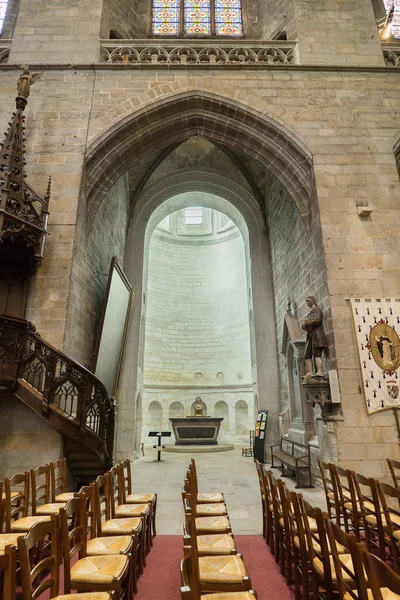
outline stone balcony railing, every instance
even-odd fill
[[[400,68],[400,42],[387,42],[382,44],[382,49],[384,56],[386,66]]]
[[[117,64],[172,66],[182,65],[198,67],[203,66],[221,67],[226,66],[261,66],[298,64],[297,55],[297,41],[289,41],[219,40],[192,40],[184,39],[130,40],[100,40],[102,62]]]
[[[12,43],[12,39],[0,39],[0,64],[2,64],[7,63]]]

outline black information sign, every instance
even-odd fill
[[[268,414],[268,411],[262,410],[258,411],[257,419],[254,436],[254,458],[258,460],[260,463],[264,464],[265,460],[265,446]]]

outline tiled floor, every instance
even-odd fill
[[[238,535],[257,535],[262,533],[260,492],[255,466],[252,458],[241,457],[241,447],[237,446],[234,450],[221,453],[199,453],[194,455],[197,467],[200,492],[224,492],[233,532]],[[183,513],[181,495],[183,481],[191,456],[187,454],[163,453],[163,462],[156,462],[156,454],[152,448],[145,448],[146,456],[135,461],[132,466],[133,492],[156,492],[158,496],[157,519],[157,533],[167,535],[182,534]],[[299,490],[313,505],[325,507],[324,495],[321,488]],[[294,483],[285,478],[290,488],[294,488]],[[281,474],[275,469],[277,477]]]

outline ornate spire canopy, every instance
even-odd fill
[[[46,195],[42,198],[26,183],[25,162],[25,118],[23,114],[30,91],[30,87],[42,74],[30,74],[26,66],[17,83],[16,113],[14,112],[3,142],[0,146],[0,255],[5,253],[10,259],[15,253],[14,258],[19,262],[30,263],[24,265],[31,275],[40,264],[42,257],[48,217],[48,207],[50,196],[50,180]]]

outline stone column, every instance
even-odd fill
[[[98,62],[99,50],[100,25],[102,10],[102,2],[98,0],[76,0],[48,2],[47,0],[21,0],[19,15],[14,33],[13,43],[8,63],[44,63],[49,64],[62,63],[85,64]]]
[[[301,64],[311,65],[384,66],[384,61],[371,0],[350,0],[346,2],[337,2],[337,0],[293,0],[296,26],[299,43],[299,55]]]

